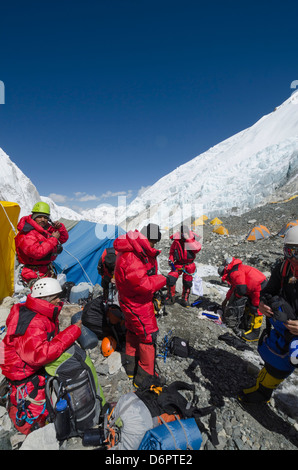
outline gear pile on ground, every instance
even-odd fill
[[[209,417],[200,418],[204,426],[202,449],[207,450],[296,450],[298,446],[298,404],[297,393],[298,377],[296,371],[274,394],[269,405],[254,405],[242,407],[237,400],[237,395],[240,390],[255,384],[255,378],[262,365],[256,343],[248,344],[241,341],[235,342],[235,335],[224,325],[203,317],[201,313],[205,304],[201,304],[196,307],[183,307],[178,301],[173,305],[166,305],[166,314],[158,316],[159,331],[157,349],[157,368],[169,383],[179,380],[195,384],[199,407],[215,405],[218,445],[212,444]],[[203,237],[203,247],[197,258],[196,262],[203,281],[204,299],[207,303],[222,303],[228,286],[222,285],[216,271],[226,253],[236,257],[268,274],[276,259],[282,256],[283,239],[276,235],[286,221],[297,218],[298,198],[284,204],[271,204],[254,210],[239,217],[221,218],[231,234],[229,237],[214,234],[208,225],[204,226]],[[102,357],[99,343],[90,353],[107,401],[117,402],[122,395],[134,390],[132,382],[126,375],[120,360],[121,354],[117,351],[107,358]],[[9,424],[5,409],[0,408],[0,448],[7,449],[16,444],[18,437]],[[246,242],[245,238],[252,225],[263,224],[276,236],[256,243]],[[189,355],[186,359],[169,353],[167,339],[174,336],[182,337],[189,345]],[[167,263],[170,244],[170,240],[163,239],[158,248],[162,248],[160,263],[160,270],[165,275],[169,269]],[[61,315],[61,329],[69,325],[71,316],[77,311],[76,305],[65,305]],[[70,450],[83,448],[81,438],[71,438],[63,443],[61,449]],[[196,300],[197,296],[191,295],[190,302]]]

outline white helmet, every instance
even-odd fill
[[[44,279],[40,279],[35,282],[32,288],[31,296],[35,298],[51,296],[56,294],[60,294],[62,291],[61,286],[58,280],[54,278],[42,278]]]
[[[298,247],[298,225],[293,227],[292,227],[286,232],[284,240],[284,244],[287,245],[297,245]]]

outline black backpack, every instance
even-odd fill
[[[218,445],[218,441],[216,429],[216,415],[214,410],[214,406],[208,406],[204,408],[197,408],[197,398],[195,394],[195,385],[180,381],[176,381],[171,384],[160,387],[156,387],[152,385],[147,388],[140,389],[135,392],[138,397],[143,401],[149,410],[153,418],[163,415],[165,413],[169,415],[178,414],[183,419],[194,418],[200,430],[209,434],[208,431],[200,420],[202,416],[210,415],[210,424],[211,440],[214,446]],[[192,399],[190,402],[179,392],[183,390],[192,392]]]
[[[49,420],[55,424],[58,439],[63,440],[69,437],[78,436],[82,436],[86,430],[98,424],[100,415],[105,403],[103,392],[98,380],[95,368],[90,358],[84,350],[75,343],[57,359],[45,367],[46,371],[49,375],[46,385],[46,406],[49,413]],[[67,432],[63,432],[63,438],[60,439],[61,436],[59,428],[59,413],[58,406],[59,400],[63,400],[67,406],[67,413],[65,412],[62,420],[63,427],[67,427]]]

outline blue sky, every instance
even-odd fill
[[[292,92],[291,83],[298,78],[297,48],[298,44],[298,0],[203,1],[197,0],[51,0],[5,0],[1,2],[0,57],[0,80],[5,84],[5,104],[0,105],[0,146],[32,181],[42,196],[51,196],[59,203],[74,208],[91,208],[103,203],[117,204],[117,194],[126,195],[128,204],[143,188],[151,185],[164,175],[225,139],[250,126],[289,97]]]

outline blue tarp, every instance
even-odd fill
[[[120,235],[126,232],[120,227],[112,225],[94,223],[86,221],[79,221],[69,232],[69,239],[63,246],[63,252],[59,254],[54,263],[53,263],[58,273],[65,273],[67,277],[67,282],[73,282],[77,285],[81,282],[91,282],[92,284],[101,283],[101,277],[97,271],[98,262],[105,248],[112,246],[115,239]]]

